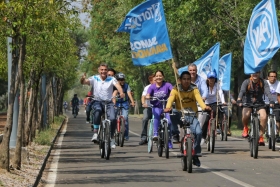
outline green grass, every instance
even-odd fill
[[[3,182],[0,180],[0,186],[4,186]]]
[[[65,117],[63,116],[62,116],[55,117],[54,122],[54,123],[49,126],[48,128],[44,129],[38,133],[35,139],[35,143],[39,144],[40,145],[48,145],[50,146],[54,137],[56,136],[57,131]]]
[[[242,134],[242,129],[238,128],[236,123],[232,122],[231,127],[231,132],[232,136],[241,136]]]

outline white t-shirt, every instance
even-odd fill
[[[269,80],[266,80],[269,86],[271,95],[272,95],[273,99],[274,102],[278,103],[277,100],[277,93],[278,93],[280,93],[279,81],[275,80],[277,81],[273,84],[270,83]],[[269,104],[269,100],[267,96],[265,94],[264,98],[264,102],[267,104]],[[277,88],[278,88],[278,92],[277,92]]]
[[[225,103],[224,95],[222,90],[220,86],[219,85],[217,89],[217,84],[216,82],[211,92],[210,88],[209,87],[208,94],[208,95],[205,101],[205,104],[209,104],[217,102],[217,97],[216,95],[218,89],[219,97],[219,101],[222,101],[220,102]]]
[[[114,77],[109,76],[103,81],[100,76],[101,75],[95,75],[89,78],[90,83],[93,87],[94,93],[93,93],[95,100],[108,100],[112,99],[114,85],[118,82],[117,81]]]
[[[151,84],[147,85],[144,89],[142,93],[142,96],[146,96],[147,94],[148,88],[149,88]],[[150,104],[150,100],[147,100],[145,101],[148,106],[152,105]]]

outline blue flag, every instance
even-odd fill
[[[278,24],[276,13],[274,0],[263,0],[255,7],[252,13],[249,24],[247,30],[247,35],[245,40],[244,51],[244,68],[245,74],[251,74],[259,71],[265,66],[268,61],[272,58],[279,48],[279,40],[280,42]]]
[[[231,73],[231,69],[232,55],[233,54],[229,53],[225,55],[219,60],[219,77],[220,83],[222,90],[229,91],[230,89]]]
[[[116,32],[130,32],[130,44],[133,64],[139,66],[145,66],[165,61],[173,58],[168,34],[162,1],[160,0],[149,0],[135,7],[127,14],[125,19],[121,25]]]
[[[198,74],[205,79],[207,79],[207,74],[211,71],[215,71],[218,78],[219,70],[218,72],[219,64],[219,59],[220,43],[218,42],[207,51],[201,58],[194,62],[197,66],[197,74]],[[180,74],[184,71],[188,71],[188,66],[186,66],[179,69],[178,68],[178,73]]]

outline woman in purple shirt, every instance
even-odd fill
[[[157,70],[155,73],[155,75],[156,83],[152,84],[149,88],[147,92],[146,98],[149,99],[154,96],[160,98],[158,99],[163,99],[167,100],[173,87],[170,83],[164,81],[164,74],[161,70]],[[154,141],[158,139],[158,129],[160,122],[160,116],[163,112],[163,109],[162,104],[160,101],[156,100],[155,101],[151,101],[152,106],[153,104],[152,112],[154,116],[154,135],[153,139]],[[169,114],[166,114],[166,119],[167,117],[169,125],[168,129],[169,128],[171,123]],[[173,147],[170,139],[169,141],[169,148],[171,148]]]

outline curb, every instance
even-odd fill
[[[33,187],[37,187],[40,181],[44,170],[47,162],[50,155],[51,151],[52,150],[57,138],[59,133],[60,133],[62,127],[65,123],[66,122],[66,118],[65,117],[61,124],[56,134],[56,135],[52,141],[51,145],[47,154],[44,160],[40,170],[33,185]]]

